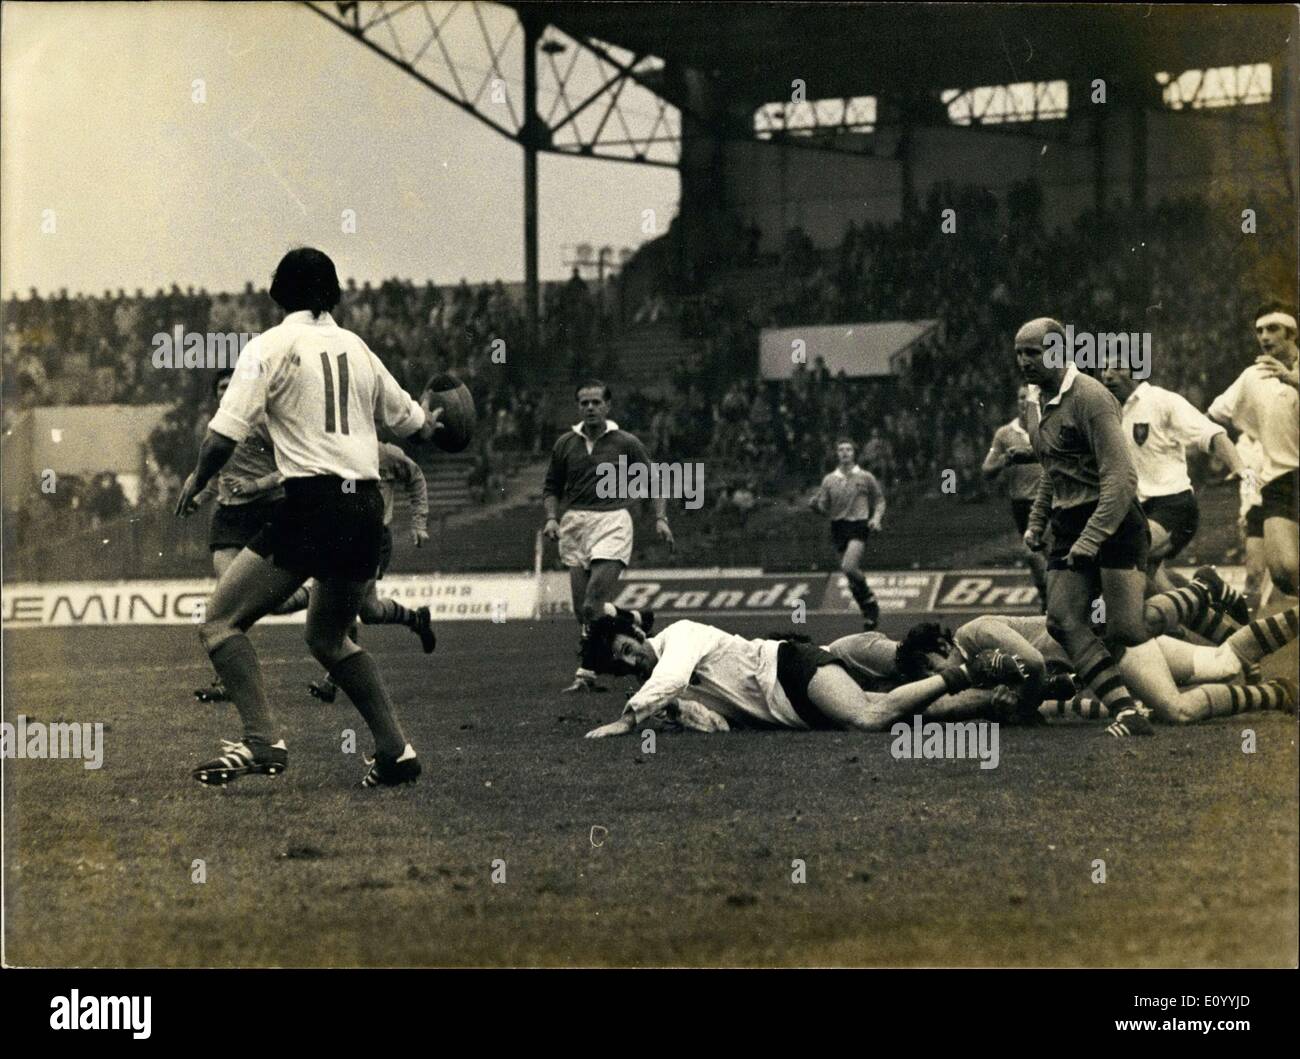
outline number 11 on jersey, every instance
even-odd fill
[[[329,354],[323,351],[320,354],[325,396],[325,433],[336,433],[335,385],[334,371]],[[349,434],[348,413],[349,378],[346,352],[338,354],[338,393],[337,432],[345,435]]]

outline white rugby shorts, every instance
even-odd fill
[[[633,522],[629,512],[625,509],[612,511],[568,510],[559,523],[559,552],[562,563],[567,567],[589,568],[593,560],[617,560],[626,566],[630,564],[633,541]]]

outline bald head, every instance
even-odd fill
[[[1053,318],[1042,317],[1031,320],[1023,325],[1015,335],[1014,343],[1017,348],[1043,348],[1045,336],[1050,333],[1055,333],[1064,337],[1065,330],[1062,324]]]

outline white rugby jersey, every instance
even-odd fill
[[[746,718],[797,729],[807,729],[777,680],[777,653],[781,643],[771,640],[750,640],[701,623],[683,619],[672,624],[649,640],[659,659],[648,681],[627,701],[623,715],[631,714],[638,725],[682,693],[728,719]]]
[[[261,411],[266,413],[278,469],[285,479],[327,475],[358,481],[379,480],[377,420],[401,438],[422,428],[426,418],[419,404],[405,392],[359,336],[338,326],[328,313],[315,318],[306,310],[288,314],[282,322],[250,341],[239,358],[228,389],[208,428],[237,441],[245,439]]]
[[[1137,473],[1137,496],[1140,502],[1155,497],[1174,495],[1191,489],[1186,460],[1186,449],[1193,445],[1208,454],[1214,436],[1227,433],[1223,427],[1213,422],[1179,394],[1142,381],[1123,404],[1122,423],[1127,445]]]
[[[1277,379],[1266,377],[1253,363],[1241,373],[1235,382],[1212,402],[1208,413],[1216,419],[1232,422],[1237,429],[1252,436],[1259,444],[1261,452],[1259,478],[1261,486],[1296,469],[1300,464],[1300,395],[1296,390]]]

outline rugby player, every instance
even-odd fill
[[[1261,467],[1258,473],[1262,511],[1265,555],[1275,590],[1293,598],[1298,594],[1300,551],[1297,481],[1300,476],[1300,377],[1296,314],[1275,301],[1262,306],[1256,314],[1255,333],[1260,352],[1253,364],[1245,369],[1228,389],[1212,402],[1208,413],[1213,420],[1230,425],[1255,439],[1261,451]]]
[[[991,481],[1000,478],[1010,503],[1012,518],[1022,539],[1028,527],[1028,520],[1042,471],[1031,445],[1027,427],[1028,386],[1022,383],[1017,391],[1017,416],[996,430],[989,450],[980,469],[985,478]],[[1046,610],[1046,561],[1041,552],[1025,549],[1026,561],[1039,596],[1041,610]]]
[[[316,580],[308,605],[305,636],[310,651],[358,709],[374,737],[375,756],[361,783],[368,788],[416,781],[422,766],[402,729],[374,659],[347,636],[380,560],[384,506],[379,487],[377,419],[399,437],[433,438],[440,412],[430,412],[428,393],[417,404],[358,336],[337,326],[331,315],[341,296],[334,263],[319,249],[299,248],[286,253],[276,268],[269,295],[286,314],[282,322],[249,342],[203,441],[196,466],[183,485],[177,503],[178,515],[193,510],[193,501],[265,414],[286,496],[268,526],[236,556],[219,580],[198,635],[242,720],[242,740],[224,743],[223,753],[192,770],[200,783],[219,785],[246,774],[278,775],[288,767],[287,746],[267,698],[258,657],[246,631],[312,577]]]
[[[1100,380],[1120,404],[1124,435],[1137,477],[1137,498],[1148,521],[1151,537],[1147,567],[1150,592],[1163,592],[1187,583],[1164,568],[1163,563],[1179,555],[1195,535],[1199,524],[1199,510],[1188,472],[1186,450],[1191,445],[1216,458],[1247,488],[1254,487],[1254,473],[1242,460],[1223,427],[1209,419],[1183,397],[1166,389],[1134,380],[1129,366],[1116,363],[1101,368]],[[1233,600],[1233,616],[1240,622],[1250,621],[1243,599]]]
[[[1051,318],[1037,318],[1023,325],[1015,336],[1015,354],[1023,379],[1034,387],[1029,394],[1028,423],[1031,442],[1044,470],[1023,540],[1033,551],[1043,548],[1050,513],[1051,543],[1047,566],[1047,621],[1052,634],[1066,650],[1081,681],[1094,689],[1114,719],[1106,731],[1116,737],[1154,735],[1147,713],[1137,705],[1116,668],[1114,654],[1092,631],[1089,614],[1100,586],[1110,641],[1115,649],[1133,655],[1138,664],[1160,655],[1142,620],[1149,534],[1145,517],[1136,499],[1136,474],[1124,440],[1118,403],[1101,383],[1079,371],[1072,361],[1061,368],[1049,362],[1044,343],[1049,332],[1064,336],[1064,326]]]
[[[651,463],[643,442],[608,418],[613,397],[609,387],[599,380],[588,380],[577,387],[576,398],[581,419],[555,441],[543,487],[545,522],[543,532],[548,539],[558,541],[561,561],[569,569],[572,607],[579,626],[579,664],[572,682],[563,692],[604,692],[586,656],[590,624],[609,613],[617,581],[632,559],[633,523],[629,509],[634,500],[629,497],[600,497],[596,487],[602,465],[617,466],[620,456],[630,465]],[[657,537],[671,547],[675,541],[666,514],[666,497],[652,497]]]
[[[856,445],[851,439],[841,438],[836,445],[837,467],[825,476],[808,504],[813,510],[829,518],[833,545],[841,558],[840,568],[846,579],[851,593],[862,615],[864,630],[875,630],[879,621],[879,604],[863,573],[865,548],[870,532],[880,530],[886,507],[885,497],[875,476],[856,463]]]
[[[394,511],[395,482],[403,487],[410,512],[410,541],[415,548],[422,548],[429,538],[427,485],[421,467],[398,446],[385,442],[379,442],[379,487],[383,502],[383,533],[377,576],[369,582],[358,615],[362,624],[401,624],[417,635],[426,654],[432,653],[436,647],[436,635],[432,627],[430,607],[408,608],[392,598],[380,598],[376,583],[383,578],[392,557],[393,539],[391,523]],[[337,693],[337,687],[327,674],[309,686],[310,694],[326,702],[333,702]],[[358,643],[359,631],[354,623],[349,630],[350,639]],[[307,592],[305,585],[298,593]]]
[[[284,497],[283,480],[276,467],[274,453],[264,416],[253,425],[249,434],[236,447],[230,458],[194,501],[197,506],[215,497],[216,501],[209,529],[209,545],[215,574],[219,579],[239,552],[270,522],[275,509]],[[225,701],[228,696],[218,677],[210,686],[194,690],[194,697],[204,702]],[[218,407],[228,387],[234,369],[222,369],[213,380],[213,396]],[[292,613],[305,607],[307,601],[292,598],[271,611],[277,614]]]
[[[887,730],[893,722],[917,712],[941,696],[975,686],[986,687],[1020,680],[1025,670],[1013,656],[997,651],[985,652],[960,665],[877,694],[864,691],[848,672],[842,661],[823,648],[786,639],[748,639],[690,620],[676,621],[655,636],[647,638],[629,617],[601,617],[589,630],[589,655],[596,669],[616,675],[634,674],[644,681],[617,720],[587,732],[587,739],[627,734],[676,701],[700,705],[731,723],[799,730]]]

